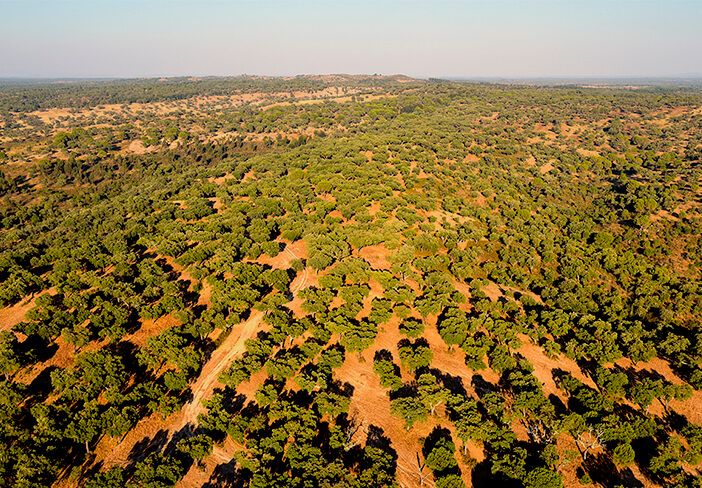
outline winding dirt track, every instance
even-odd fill
[[[223,371],[239,356],[245,351],[245,341],[253,337],[259,328],[263,313],[259,311],[252,311],[251,317],[241,326],[237,327],[239,334],[233,331],[215,351],[202,369],[200,375],[192,387],[193,399],[184,406],[179,419],[170,430],[172,434],[179,431],[187,425],[194,427],[197,422],[197,415],[205,410],[201,403],[203,399],[210,397],[218,383],[218,376]],[[307,284],[308,272],[305,267],[299,279],[294,280],[291,290],[293,297]],[[299,258],[286,246],[283,252],[293,260]]]
[[[195,425],[198,414],[205,411],[200,402],[211,395],[218,381],[218,375],[228,367],[232,361],[245,351],[245,341],[253,336],[259,328],[263,313],[255,310],[240,329],[238,334],[232,332],[225,340],[213,353],[209,360],[203,367],[200,375],[192,388],[193,399],[183,408],[180,421],[172,428],[177,432],[188,424]]]
[[[159,432],[165,434],[159,444],[163,448],[169,445],[175,436],[179,437],[192,433],[197,425],[197,415],[206,411],[201,403],[203,399],[209,398],[219,385],[217,376],[245,351],[245,341],[255,335],[260,328],[263,312],[253,311],[248,320],[242,324],[235,326],[228,337],[224,341],[212,354],[202,368],[199,376],[191,388],[193,394],[191,401],[186,404],[179,413],[168,419],[165,424],[157,416],[140,421],[140,425],[127,434],[123,443],[115,444],[108,440],[101,446],[105,453],[103,458],[105,467],[117,465],[125,466],[131,460],[141,458],[140,454],[132,452],[138,443],[148,441]],[[294,297],[306,286],[308,279],[308,270],[304,269],[291,285],[290,289]],[[225,450],[216,447],[213,455],[222,463],[230,462],[231,458]],[[292,260],[298,258],[287,246],[282,253]]]

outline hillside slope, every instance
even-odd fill
[[[0,142],[0,373],[0,486],[112,487],[223,486],[436,486],[698,486],[702,454],[702,283],[700,273],[700,157],[702,153],[702,93],[693,89],[603,89],[482,85],[381,77],[141,81],[61,86],[0,87],[0,105],[6,107]]]

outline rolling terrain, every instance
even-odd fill
[[[694,87],[596,88],[580,86],[532,86],[338,75],[289,78],[214,78],[0,85],[0,328],[0,486],[127,487],[421,487],[700,486],[702,455],[702,284],[701,224],[702,91]]]

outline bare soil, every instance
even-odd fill
[[[12,327],[23,321],[26,314],[34,305],[34,297],[21,301],[14,305],[0,309],[0,331],[6,331],[11,330]]]
[[[148,451],[142,447],[151,445],[163,447],[171,443],[174,438],[193,431],[197,424],[197,416],[205,411],[201,401],[210,397],[216,389],[222,386],[218,381],[218,375],[245,351],[245,341],[255,335],[262,327],[263,312],[253,311],[247,320],[234,328],[222,343],[212,354],[201,370],[199,376],[191,386],[191,398],[180,411],[165,419],[157,414],[145,418],[133,429],[127,435],[121,443],[106,436],[101,439],[96,448],[95,460],[101,460],[103,470],[116,465],[124,466],[141,458],[142,454]],[[228,462],[232,459],[231,452],[222,447],[218,447],[215,455],[211,456],[201,467],[192,467],[179,486],[192,487],[201,486],[206,483],[215,467],[219,464]],[[262,257],[261,261],[275,268],[287,268],[292,260],[306,254],[303,241],[299,241],[286,247],[284,251],[274,258]],[[126,339],[138,344],[145,343],[146,338],[166,328],[169,320],[168,316],[155,321],[146,321],[139,331]],[[308,278],[311,273],[306,269],[291,283],[291,291],[295,297],[301,288],[309,286]],[[64,482],[58,486],[74,486]],[[299,251],[299,255],[293,249]]]

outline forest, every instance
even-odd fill
[[[343,75],[284,78],[253,77],[0,84],[0,487],[164,488],[169,487],[437,487],[702,487],[702,89],[694,87],[605,87],[520,85]]]

